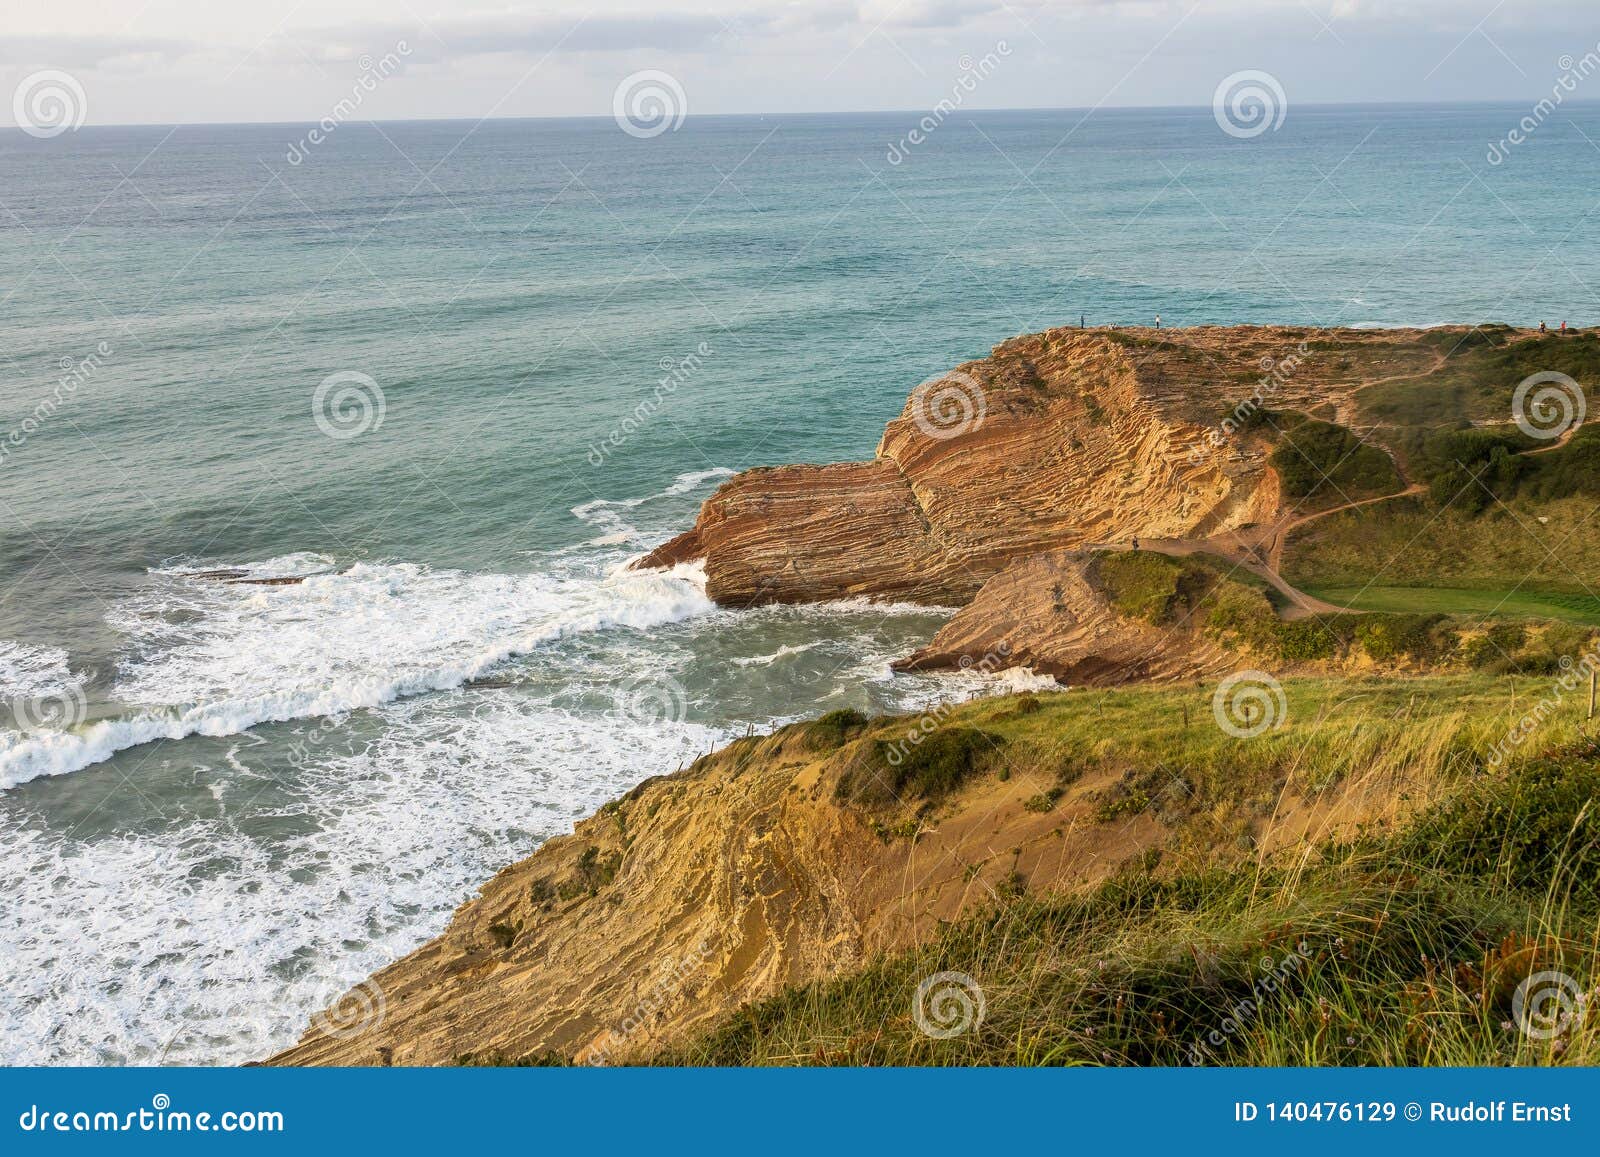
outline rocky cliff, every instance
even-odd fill
[[[911,762],[888,751],[891,745],[921,749],[904,738],[917,720],[866,722],[843,714],[734,744],[675,776],[653,779],[486,883],[479,896],[460,909],[444,935],[376,975],[352,997],[369,1015],[352,1020],[334,1011],[274,1063],[427,1065],[540,1058],[610,1064],[647,1050],[667,1029],[680,1032],[789,984],[849,971],[878,951],[900,947],[993,895],[1014,876],[1047,887],[1099,877],[1158,837],[1156,820],[1097,829],[1062,848],[1062,824],[1093,823],[1092,778],[1072,803],[1044,813],[1023,806],[1052,782],[1034,775],[982,776],[955,794],[941,796],[938,823],[915,782],[884,790],[874,777]],[[1000,736],[953,726],[940,733],[958,737],[969,773],[998,766]]]
[[[873,461],[825,466],[796,465],[748,471],[730,480],[706,502],[695,527],[640,560],[645,568],[704,558],[711,598],[731,606],[869,596],[962,605],[1010,561],[1040,552],[1148,538],[1194,541],[1273,521],[1282,507],[1276,478],[1265,464],[1270,443],[1238,427],[1264,405],[1346,419],[1355,392],[1370,382],[1433,372],[1441,363],[1438,331],[1309,330],[1287,326],[1166,330],[1057,329],[1012,340],[913,391],[901,415],[888,424]]]
[[[1115,701],[1069,692],[989,699],[935,709],[920,717],[869,719],[843,712],[733,743],[674,776],[653,778],[486,883],[437,939],[371,977],[272,1063],[350,1065],[547,1062],[628,1063],[789,985],[855,972],[878,956],[928,942],[945,923],[1009,897],[1087,887],[1159,848],[1201,857],[1257,855],[1272,847],[1301,846],[1388,809],[1400,784],[1356,773],[1313,791],[1295,779],[1297,760],[1268,761],[1266,777],[1241,769],[1224,733],[1209,725],[1210,695],[1206,690],[1143,688]],[[1181,773],[1150,758],[1149,744],[1157,732],[1165,745],[1192,740],[1220,770],[1202,775],[1195,763]]]
[[[1086,552],[1043,552],[1018,559],[987,581],[970,603],[957,612],[928,645],[893,665],[900,671],[1022,666],[1071,686],[1108,685],[1138,681],[1169,681],[1212,676],[1239,666],[1238,657],[1185,623],[1159,625],[1117,613],[1095,580],[1096,559]]]

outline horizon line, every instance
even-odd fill
[[[615,115],[607,112],[551,115],[481,116],[460,115],[354,119],[340,120],[339,125],[383,125],[512,122],[535,121],[611,121]],[[1071,106],[1043,105],[961,109],[962,114],[1047,113],[1083,114],[1084,118],[1100,113],[1158,112],[1211,113],[1212,105],[1127,104],[1123,105]],[[1295,102],[1294,108],[1317,110],[1360,108],[1480,108],[1521,104],[1518,97],[1465,100],[1369,100]],[[871,109],[685,113],[683,120],[750,119],[911,115],[928,114],[927,107]],[[317,126],[320,120],[262,120],[86,122],[73,132],[90,129],[146,128],[161,129],[296,126]],[[1563,106],[1600,105],[1600,98],[1582,98],[1563,102]],[[23,131],[19,124],[4,124],[0,129]]]

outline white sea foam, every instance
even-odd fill
[[[714,467],[707,470],[680,474],[663,490],[647,495],[622,499],[597,499],[572,507],[570,512],[582,521],[606,532],[602,539],[594,541],[609,543],[631,541],[640,533],[617,512],[634,509],[659,500],[685,495],[713,479],[731,476],[736,472],[726,467]]]
[[[737,666],[744,667],[769,666],[786,657],[811,651],[820,645],[820,641],[799,645],[783,645],[770,654],[735,658],[731,661]]]
[[[261,1058],[294,1042],[313,1015],[349,986],[443,930],[453,910],[493,874],[637,782],[647,770],[669,769],[732,736],[689,720],[642,727],[614,714],[573,715],[516,690],[475,695],[462,691],[386,704],[369,720],[378,735],[354,741],[342,733],[324,742],[297,778],[266,777],[252,765],[272,766],[274,743],[243,736],[231,758],[197,772],[195,799],[167,805],[169,821],[85,839],[16,817],[0,826],[0,885],[9,899],[0,920],[0,958],[7,962],[7,999],[0,1003],[0,1064],[231,1063]],[[237,818],[267,783],[273,783],[276,830],[263,826],[259,801],[251,824]]]
[[[107,619],[128,636],[133,657],[125,662],[111,697],[137,707],[124,715],[57,732],[0,732],[0,788],[88,767],[121,750],[156,740],[237,734],[260,723],[338,714],[425,692],[450,689],[483,675],[504,661],[568,635],[614,628],[650,628],[711,611],[702,571],[688,566],[644,573],[618,567],[606,575],[474,574],[403,564],[360,564],[341,574],[323,574],[287,586],[244,586],[172,576],[156,590],[115,609]],[[297,573],[305,555],[255,564],[251,573]]]
[[[995,694],[1007,694],[1034,691],[1061,690],[1063,686],[1052,676],[1036,673],[1029,667],[1012,667],[995,673],[992,677]]]
[[[68,654],[57,648],[30,645],[0,639],[0,702],[58,695],[73,685],[75,680],[68,666]]]

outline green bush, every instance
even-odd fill
[[[1184,567],[1178,560],[1159,553],[1130,551],[1104,555],[1097,560],[1095,576],[1111,603],[1120,613],[1155,624],[1167,619]]]
[[[1261,646],[1270,640],[1279,622],[1265,591],[1227,580],[1213,591],[1204,612],[1204,626],[1213,634],[1224,639],[1232,639],[1255,646]]]
[[[1514,656],[1524,647],[1527,640],[1527,631],[1523,624],[1512,622],[1498,622],[1490,625],[1484,634],[1468,642],[1463,649],[1463,659],[1473,667],[1498,673],[1516,669]]]
[[[1403,856],[1456,875],[1489,878],[1506,887],[1542,894],[1557,886],[1561,900],[1573,896],[1590,902],[1600,896],[1600,817],[1595,813],[1600,791],[1600,746],[1588,741],[1514,766],[1503,776],[1473,786],[1422,816],[1398,843]]]
[[[805,744],[809,749],[822,751],[836,749],[857,732],[866,727],[870,719],[863,713],[854,709],[839,709],[828,712],[809,722],[801,725],[805,730]]]
[[[1273,640],[1278,658],[1291,662],[1335,659],[1341,648],[1342,640],[1337,632],[1317,619],[1305,619],[1295,621],[1274,623]]]
[[[1440,660],[1454,649],[1454,632],[1445,626],[1445,616],[1441,614],[1371,614],[1361,616],[1355,626],[1354,639],[1375,662],[1391,662],[1403,656],[1429,662]]]
[[[1024,801],[1023,807],[1026,811],[1037,813],[1046,813],[1053,809],[1056,804],[1064,793],[1065,789],[1061,787],[1054,787],[1044,792],[1039,793]]]
[[[1564,497],[1573,494],[1600,495],[1600,428],[1586,425],[1579,428],[1569,443],[1560,450],[1523,459],[1529,468],[1520,491],[1534,498],[1546,500]]]
[[[835,792],[840,799],[876,806],[916,800],[938,803],[986,765],[1004,742],[1000,736],[975,728],[947,726],[925,731],[914,731],[905,737],[867,742],[840,778]]]
[[[1536,642],[1516,657],[1519,673],[1554,675],[1574,667],[1591,646],[1592,632],[1576,625],[1565,623],[1551,623]]]
[[[1281,439],[1268,460],[1279,476],[1284,495],[1297,499],[1316,497],[1343,500],[1394,492],[1401,489],[1398,473],[1389,454],[1365,443],[1341,425],[1285,414],[1286,424],[1280,424]]]

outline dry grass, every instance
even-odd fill
[[[1579,737],[1582,705],[1574,694],[1553,706],[1533,739],[1502,765],[1490,758],[1496,740],[1550,691],[1549,680],[1465,676],[1411,680],[1310,680],[1287,683],[1284,727],[1241,741],[1213,725],[1208,688],[1052,694],[1026,713],[1004,700],[967,705],[950,722],[1001,732],[1018,772],[1069,776],[1087,766],[1126,768],[1117,788],[1171,827],[1169,844],[1081,895],[1018,895],[944,929],[917,949],[877,959],[853,975],[792,988],[649,1060],[669,1064],[1507,1064],[1600,1062],[1600,1019],[1579,1005],[1551,1036],[1523,1032],[1517,1022],[1516,991],[1533,975],[1556,971],[1588,991],[1597,978],[1600,853],[1592,811],[1600,786],[1600,751]],[[920,983],[944,971],[966,974],[983,994],[984,1016],[947,1040],[919,1030],[913,1011]],[[1170,773],[1185,784],[1183,792],[1156,791]],[[930,992],[924,1008],[937,1028],[939,1006]],[[943,1009],[962,1020],[958,992]]]

